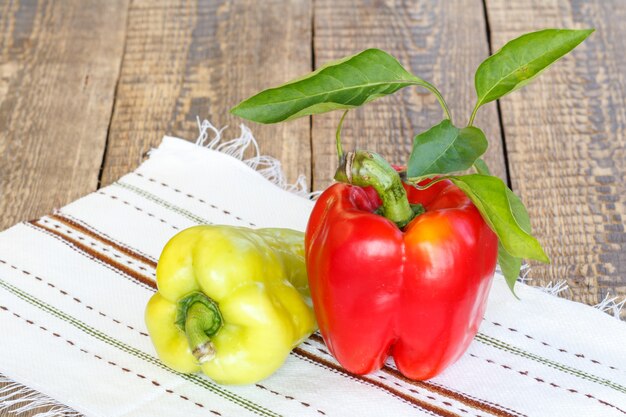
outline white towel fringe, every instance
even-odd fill
[[[82,414],[63,404],[41,393],[23,385],[13,381],[0,374],[0,415],[4,413],[18,415],[24,413],[35,411],[32,417],[77,417],[82,416]],[[36,411],[42,409],[38,413]],[[14,409],[8,410],[13,407]]]
[[[540,286],[536,287],[542,291],[552,295],[557,296],[561,293],[569,290],[569,286],[565,280],[560,280],[555,282],[550,281],[549,283],[544,286]]]
[[[199,131],[199,135],[196,141],[196,145],[204,147],[227,154],[242,161],[265,177],[269,181],[283,189],[303,197],[313,199],[319,196],[320,192],[308,192],[308,185],[306,175],[300,175],[294,184],[289,184],[286,180],[281,164],[279,160],[270,156],[260,154],[260,150],[258,144],[251,131],[248,127],[242,124],[240,126],[241,133],[239,137],[229,140],[223,140],[222,133],[228,126],[219,129],[206,120],[201,121],[197,118]],[[244,160],[244,152],[252,145],[254,152],[254,156]]]
[[[527,277],[530,271],[530,266],[527,264],[523,264],[521,270],[520,276],[517,281],[529,285],[553,296],[563,296],[565,292],[569,292],[570,288],[566,280],[560,280],[555,282],[551,281],[547,284],[543,286],[535,286],[531,284],[532,278]],[[593,307],[606,313],[614,317],[619,320],[622,320],[622,312],[626,306],[626,296],[620,302],[618,297],[610,297],[610,293],[607,293],[604,299]],[[501,273],[499,266],[497,268]]]
[[[611,298],[609,293],[607,293],[604,299],[599,303],[594,306],[596,308],[618,319],[621,319],[621,314],[623,309],[626,304],[626,297],[622,301],[618,301],[618,297],[613,297]]]

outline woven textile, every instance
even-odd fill
[[[155,290],[155,266],[163,245],[178,231],[197,224],[213,223],[260,227],[285,227],[304,230],[313,202],[278,186],[237,158],[168,136],[144,164],[115,183],[39,219],[18,224],[0,234],[0,372],[15,381],[36,390],[87,416],[318,416],[501,416],[626,416],[626,325],[594,308],[561,299],[520,283],[517,288],[520,302],[511,295],[499,273],[495,277],[482,327],[465,355],[439,377],[422,383],[404,379],[390,360],[384,370],[365,376],[353,376],[342,369],[327,351],[321,338],[315,334],[293,351],[282,368],[271,377],[252,386],[219,386],[201,374],[182,375],[162,365],[155,353],[143,321],[144,307]]]

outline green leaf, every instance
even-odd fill
[[[478,209],[485,220],[496,234],[505,250],[514,257],[532,259],[548,263],[549,259],[538,242],[530,233],[530,225],[528,221],[528,215],[521,202],[506,186],[498,177],[476,174],[450,177],[453,182],[468,195]]]
[[[478,98],[476,109],[482,105],[497,99],[524,86],[549,66],[572,50],[590,35],[595,29],[579,30],[547,29],[526,34],[509,42],[493,55],[485,60],[478,68],[475,75],[475,85]]]
[[[515,296],[514,287],[520,273],[522,262],[522,258],[511,255],[503,246],[500,241],[498,244],[498,264],[500,265],[502,272],[509,287]],[[527,234],[531,234],[531,227],[528,213],[518,196],[513,193],[508,187],[505,187],[506,198],[512,214],[519,227]],[[480,158],[473,164],[480,175],[490,175],[489,170],[485,162]]]
[[[514,286],[519,276],[522,260],[520,257],[516,257],[507,252],[500,241],[499,243],[498,254],[498,262],[501,268],[506,281],[512,292],[515,294],[514,290]],[[519,197],[506,186],[505,190],[510,209],[517,223],[523,231],[530,235],[532,231],[528,212]]]
[[[498,262],[501,268],[502,272],[509,287],[515,295],[514,286],[517,281],[521,269],[522,259],[513,256],[508,253],[504,248],[500,242],[498,245]]]
[[[518,224],[526,233],[531,234],[532,232],[529,215],[525,207],[522,202],[517,195],[512,192],[508,187],[505,187],[506,195],[511,211],[515,219]]]
[[[483,159],[479,158],[474,162],[474,166],[478,173],[478,174],[485,175],[491,175],[490,171],[486,163]]]
[[[334,61],[308,75],[275,88],[265,90],[245,100],[232,109],[231,113],[259,123],[274,123],[309,115],[322,113],[338,109],[351,109],[376,99],[393,93],[406,86],[415,85],[423,86],[438,94],[432,85],[408,72],[393,56],[381,50],[369,49],[338,61]]]
[[[479,156],[486,151],[488,143],[484,133],[476,127],[468,127],[460,129],[455,126],[447,119],[415,137],[412,151],[408,162],[407,173],[408,177],[420,177],[432,174],[442,174],[465,170],[471,167]]]

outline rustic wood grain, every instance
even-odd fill
[[[96,189],[112,107],[115,85],[119,72],[124,40],[127,0],[102,2],[67,1],[61,2],[31,1],[5,1],[0,4],[0,230],[16,222],[41,215]]]
[[[622,0],[569,1],[563,0],[543,2],[528,0],[513,2],[502,0],[487,0],[488,13],[494,46],[498,48],[507,41],[525,32],[547,27],[585,28],[594,27],[598,29],[586,42],[545,73],[534,83],[502,100],[502,114],[513,188],[519,193],[529,209],[536,234],[552,259],[552,265],[533,265],[530,274],[536,283],[567,279],[574,299],[589,304],[596,304],[608,293],[626,296],[626,234],[623,229],[626,210],[626,61],[626,27],[623,23],[626,18],[626,8]]]
[[[103,173],[103,184],[110,183],[137,166],[145,152],[159,143],[164,133],[194,140],[198,134],[196,116],[208,119],[218,127],[231,126],[225,133],[225,137],[236,137],[239,133],[238,125],[244,121],[229,114],[228,109],[258,91],[311,71],[311,5],[309,1],[265,1],[262,5],[253,1],[137,1],[132,3],[129,13],[129,29]],[[310,169],[310,143],[309,120],[303,119],[286,124],[265,126],[247,123],[253,130],[263,153],[280,159],[290,182],[300,173],[308,173]]]
[[[474,103],[473,72],[482,60],[488,56],[488,46],[482,1],[478,0],[459,0],[442,2],[421,0],[417,1],[347,1],[317,0],[315,4],[315,63],[317,67],[330,60],[337,59],[371,47],[381,48],[391,53],[410,71],[437,86],[450,106],[455,124],[465,126]],[[349,113],[344,124],[344,146],[348,149],[356,147],[378,152],[395,163],[406,163],[411,150],[412,140],[416,134],[440,122],[443,114],[434,96],[424,89],[412,87]],[[313,117],[313,176],[315,189],[319,189],[329,184],[337,165],[334,138],[335,129],[341,114],[337,112]],[[475,124],[484,130],[490,142],[490,148],[486,157],[494,173],[506,179],[506,173],[496,106],[492,103],[480,112]]]

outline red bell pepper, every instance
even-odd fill
[[[322,335],[331,352],[348,371],[363,374],[379,369],[389,354],[393,356],[400,371],[411,379],[427,379],[438,374],[462,355],[478,330],[497,259],[512,292],[524,258],[549,263],[548,257],[532,233],[529,215],[521,200],[498,178],[490,175],[487,165],[481,158],[488,146],[487,136],[473,122],[480,107],[520,88],[588,37],[594,30],[546,29],[524,35],[505,44],[500,50],[480,64],[474,76],[477,99],[466,127],[456,127],[443,96],[433,85],[410,73],[392,56],[382,50],[370,49],[323,66],[309,75],[252,96],[231,110],[235,114],[262,123],[273,123],[340,109],[345,110],[336,133],[337,155],[341,164],[334,178],[340,183],[324,191],[314,207],[305,235],[306,264],[314,308]],[[341,139],[341,129],[348,110],[395,92],[410,85],[423,86],[435,95],[445,115],[442,121],[414,137],[405,180],[414,186],[404,185],[397,171],[379,155],[361,150],[344,154]],[[477,173],[469,175],[460,174],[471,168]],[[423,178],[435,178],[421,183]]]
[[[377,155],[364,152],[348,155],[347,164],[338,170],[338,180],[356,185],[337,183],[328,188],[319,198],[312,212],[305,235],[307,266],[311,293],[320,331],[329,349],[345,369],[356,374],[365,374],[381,368],[388,355],[392,355],[399,370],[408,378],[422,380],[435,376],[460,357],[468,347],[480,324],[497,259],[498,239],[469,198],[449,180],[439,181],[423,191],[402,182],[396,172]],[[420,204],[425,211],[416,217],[413,208]]]

